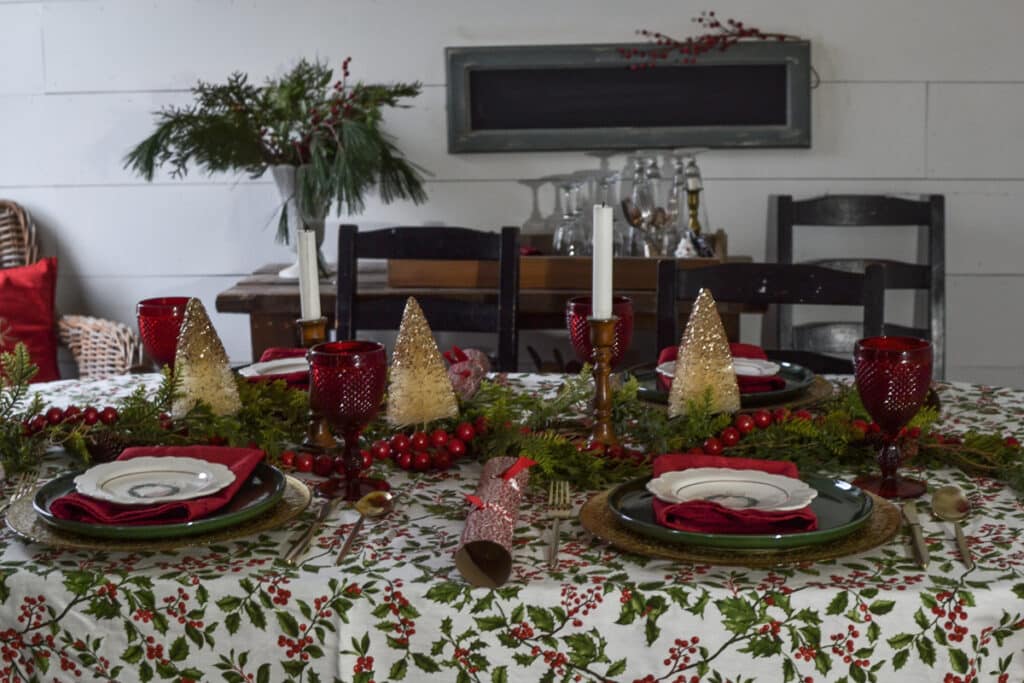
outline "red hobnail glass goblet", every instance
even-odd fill
[[[312,409],[334,427],[344,440],[344,466],[346,481],[346,500],[355,501],[363,494],[360,473],[362,462],[358,446],[359,434],[378,412],[385,392],[386,374],[386,356],[384,346],[376,342],[360,341],[339,341],[319,344],[307,351],[310,368],[310,401]]]
[[[137,320],[141,339],[148,356],[160,367],[166,365],[173,369],[178,337],[189,297],[161,297],[142,300],[137,305]]]
[[[854,351],[855,381],[862,404],[881,430],[884,441],[877,458],[882,474],[857,478],[853,484],[886,498],[917,498],[926,491],[925,482],[899,477],[898,468],[902,461],[898,440],[899,432],[921,408],[930,389],[933,353],[930,341],[908,337],[873,337],[857,341]]]
[[[591,296],[581,296],[568,299],[566,306],[566,321],[571,343],[580,361],[593,364],[593,350],[590,337],[590,328],[588,320],[592,312]],[[631,298],[623,296],[614,296],[612,313],[617,319],[615,325],[615,339],[613,344],[611,364],[613,368],[621,361],[630,345],[633,332],[633,310]]]

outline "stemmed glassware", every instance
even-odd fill
[[[178,337],[190,297],[161,297],[142,300],[137,305],[137,320],[142,342],[147,354],[159,367],[168,366],[173,370]]]
[[[579,206],[579,199],[581,183],[577,181],[566,181],[559,188],[563,210],[562,220],[555,230],[553,240],[553,248],[556,253],[569,256],[578,256],[591,255],[591,246]]]
[[[857,341],[854,351],[855,382],[862,404],[881,430],[884,442],[876,458],[882,474],[857,478],[853,484],[886,498],[915,498],[926,492],[925,482],[900,477],[897,471],[902,459],[898,439],[899,432],[921,408],[930,388],[933,352],[930,341],[908,337],[872,337]]]
[[[386,379],[386,358],[384,346],[376,342],[360,341],[337,341],[316,345],[308,351],[310,370],[310,403],[314,412],[328,421],[344,439],[344,466],[346,481],[345,500],[357,501],[365,492],[359,475],[362,463],[358,445],[359,434],[378,412],[384,395]]]
[[[623,199],[622,204],[623,212],[627,222],[639,233],[643,241],[643,255],[649,257],[665,256],[673,253],[675,248],[673,227],[670,223],[669,215],[661,199],[661,176],[654,153],[638,152],[633,161],[632,175],[633,183],[629,196]]]
[[[568,299],[566,306],[566,321],[571,343],[580,361],[586,363],[594,363],[593,350],[590,335],[590,327],[588,320],[592,313],[592,300],[590,296],[581,296]],[[632,300],[624,296],[612,296],[612,313],[617,318],[614,327],[615,337],[612,348],[611,364],[613,368],[622,360],[631,343],[633,333],[634,319]]]

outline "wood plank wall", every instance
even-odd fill
[[[122,155],[152,128],[151,111],[164,104],[188,102],[187,88],[198,78],[218,80],[237,68],[258,79],[280,72],[301,55],[339,61],[351,54],[354,76],[367,80],[422,80],[426,89],[413,108],[389,114],[388,126],[408,156],[431,171],[428,205],[369,203],[362,224],[437,223],[489,226],[524,223],[530,215],[532,193],[518,181],[600,168],[600,159],[581,153],[448,155],[445,147],[444,46],[631,41],[637,28],[652,28],[683,36],[694,30],[689,18],[708,8],[768,30],[788,32],[809,39],[821,86],[813,92],[813,147],[809,150],[715,151],[702,159],[712,224],[730,232],[730,251],[764,258],[768,196],[850,192],[943,193],[947,195],[949,377],[1024,387],[1019,348],[1024,331],[1024,229],[1024,138],[1018,132],[1024,116],[1024,41],[1019,40],[1024,4],[1011,0],[969,3],[952,0],[777,0],[731,0],[710,4],[675,0],[540,2],[376,0],[78,0],[44,1],[0,0],[0,195],[28,205],[40,224],[44,249],[61,257],[60,309],[132,320],[134,302],[149,295],[199,294],[212,312],[215,294],[264,262],[287,259],[288,252],[272,242],[276,192],[268,180],[191,174],[183,182],[163,175],[150,185],[122,169]],[[248,359],[248,331],[242,316],[216,315],[214,320],[234,360]],[[842,235],[827,235],[807,248],[807,256],[854,249]],[[884,253],[912,253],[910,241],[884,242],[881,235],[870,242]],[[542,214],[553,212],[553,187],[547,184],[538,197]],[[606,160],[613,169],[623,167],[624,155]]]

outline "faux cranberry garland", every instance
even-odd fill
[[[480,416],[474,422],[464,421],[449,429],[437,427],[430,431],[416,431],[409,433],[397,433],[386,439],[380,439],[373,442],[370,452],[374,460],[389,460],[401,469],[423,472],[432,470],[443,471],[450,469],[456,461],[467,456],[470,452],[472,443],[479,435],[486,434],[488,427],[486,419]]]
[[[797,36],[781,33],[767,32],[734,19],[719,20],[714,11],[706,11],[690,20],[705,32],[679,40],[661,32],[644,29],[638,30],[636,34],[653,43],[653,47],[646,50],[633,47],[622,47],[618,49],[620,55],[631,61],[629,69],[636,70],[654,67],[658,61],[672,60],[682,64],[695,64],[700,56],[712,51],[723,52],[741,41],[776,41],[799,40]]]

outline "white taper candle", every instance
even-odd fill
[[[316,233],[310,230],[300,229],[297,233],[297,246],[299,269],[300,302],[301,320],[313,320],[321,317],[318,264],[316,252]]]
[[[613,219],[612,208],[603,204],[593,206],[593,239],[592,302],[592,317],[604,320],[612,318],[613,244]]]

